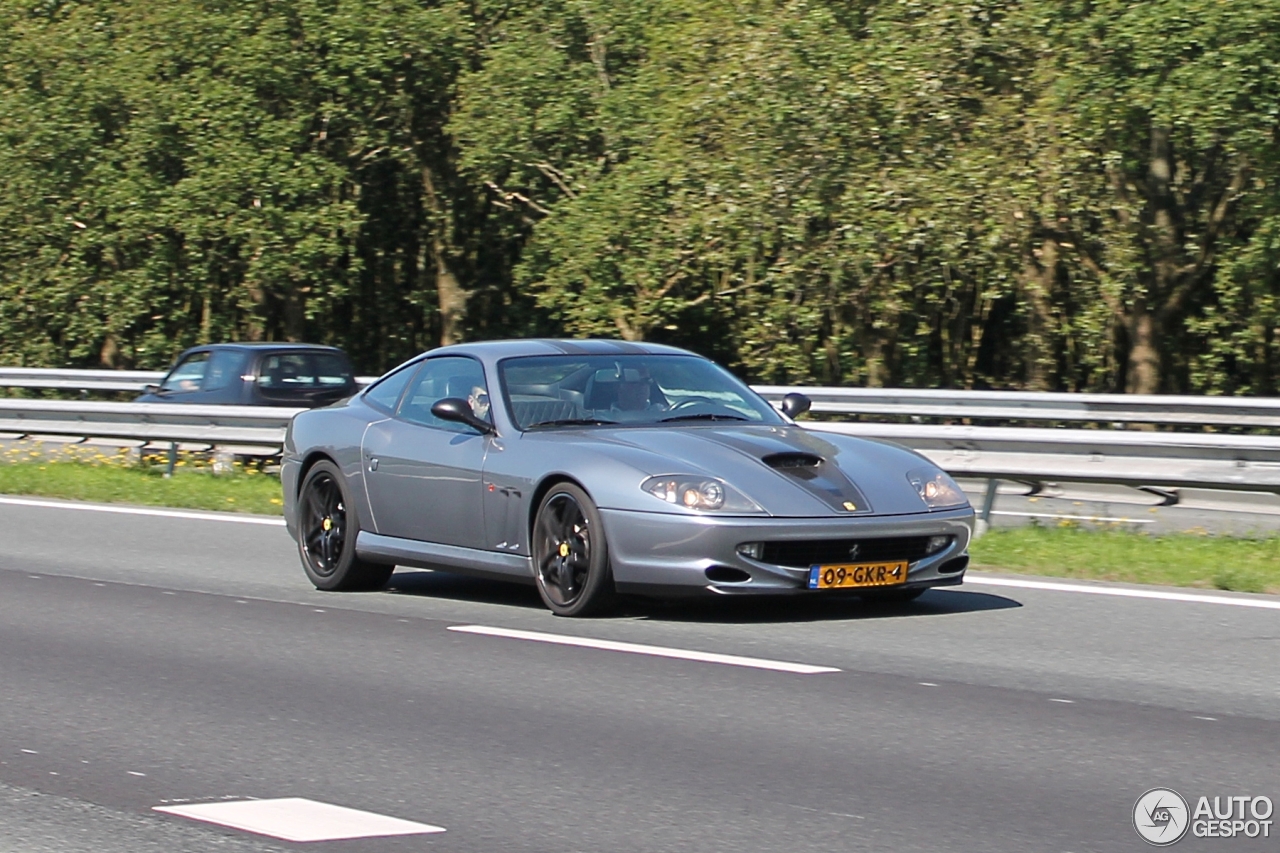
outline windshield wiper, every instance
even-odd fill
[[[525,428],[527,430],[549,426],[572,426],[595,425],[606,425],[617,424],[617,421],[599,418],[566,418],[539,422],[532,424]]]
[[[718,413],[698,413],[696,414],[679,415],[661,419],[660,422],[670,422],[696,420],[721,420],[746,421],[750,419],[742,416]]]

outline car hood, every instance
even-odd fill
[[[916,514],[928,511],[907,477],[908,470],[937,466],[906,448],[886,442],[811,432],[794,425],[718,425],[638,428],[596,428],[539,434],[538,438],[556,442],[571,441],[580,452],[587,448],[649,476],[687,474],[719,478],[741,492],[771,515],[785,517]],[[634,495],[608,487],[602,489],[624,502],[619,508],[649,509],[650,498],[633,485]]]

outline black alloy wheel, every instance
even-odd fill
[[[562,483],[553,487],[542,500],[535,521],[533,533],[533,552],[538,590],[544,602],[553,613],[564,616],[583,616],[598,613],[613,605],[615,591],[601,519],[598,511],[585,491],[570,483]]]
[[[332,462],[320,461],[309,470],[300,490],[297,510],[299,554],[308,577],[318,589],[336,591],[381,588],[395,569],[390,565],[370,563],[356,557],[355,546],[360,529],[358,518],[348,499],[345,484],[340,472]]]
[[[318,472],[303,495],[301,530],[304,538],[303,547],[311,567],[317,576],[328,577],[333,574],[342,554],[346,529],[346,511],[341,491],[335,479],[327,472]]]

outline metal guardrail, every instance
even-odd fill
[[[1280,399],[1263,398],[988,391],[757,386],[753,389],[772,402],[780,402],[787,392],[800,391],[810,397],[814,413],[934,418],[1184,425],[1226,425],[1238,427],[1280,427]]]
[[[129,391],[141,392],[145,385],[161,381],[166,374],[162,371],[133,371],[15,368],[0,368],[0,387],[12,387],[46,389],[100,391],[104,392]]]
[[[106,392],[142,392],[146,385],[160,383],[168,373],[164,371],[148,371],[55,369],[0,367],[0,387]],[[373,376],[360,376],[355,379],[360,386],[367,385],[379,377]]]
[[[1081,483],[1123,485],[1153,492],[1173,504],[1180,488],[1280,493],[1280,436],[1138,430],[987,426],[818,420],[804,423],[810,429],[894,441],[923,453],[952,475],[989,481],[982,517],[989,517],[999,480],[1027,483],[1034,489],[1045,483]],[[813,412],[838,415],[1033,422],[1222,426],[1263,428],[1280,426],[1280,399],[956,391],[762,386],[755,389],[776,405],[787,392],[800,391],[813,400]],[[289,419],[301,409],[151,403],[147,404],[0,399],[0,433],[34,436],[68,436],[279,448]],[[138,390],[164,374],[141,371],[76,371],[0,368],[0,386],[96,390]]]
[[[1106,484],[1143,488],[1163,496],[1168,489],[1197,488],[1230,491],[1280,491],[1280,437],[1089,430],[811,422],[804,424],[811,429],[894,441],[919,451],[955,477],[1017,481],[1035,486],[1044,482]]]
[[[111,438],[163,442],[185,442],[229,445],[281,446],[289,419],[303,408],[172,404],[168,403],[126,403],[0,399],[0,432],[24,436],[63,436],[93,438]]]
[[[771,402],[780,403],[785,394],[798,390],[811,398],[813,412],[861,416],[1024,421],[1038,421],[1252,427],[1280,427],[1280,399],[1262,398],[942,390],[764,386],[753,388]],[[162,371],[129,371],[0,367],[0,387],[98,391],[141,391],[145,385],[161,381],[166,374]],[[356,376],[357,384],[368,385],[378,377]]]

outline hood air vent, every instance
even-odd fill
[[[767,465],[778,470],[810,469],[819,467],[823,461],[821,457],[811,454],[800,452],[784,452],[763,456],[762,461]]]

